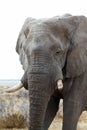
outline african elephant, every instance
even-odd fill
[[[84,16],[77,16],[65,15],[61,17],[56,17],[45,19],[36,19],[28,18],[25,22],[19,35],[16,47],[16,50],[19,55],[21,63],[23,66],[25,72],[23,77],[21,80],[21,87],[22,87],[24,83],[25,88],[29,88],[29,98],[30,102],[29,117],[29,130],[48,130],[48,129],[58,110],[59,106],[60,99],[63,98],[63,126],[62,130],[76,130],[77,124],[79,118],[81,113],[85,107],[87,99],[87,18]],[[61,90],[58,88],[59,86]]]

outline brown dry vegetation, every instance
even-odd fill
[[[49,130],[62,130],[62,112],[60,111],[54,120],[50,127]],[[81,116],[79,120],[77,130],[87,130],[87,112],[83,112],[83,114]],[[0,96],[1,94],[4,94],[4,89],[6,89],[7,88],[7,86],[0,87]],[[26,127],[25,129],[17,129],[17,128],[13,128],[13,129],[0,129],[0,130],[29,130]],[[3,88],[5,88],[3,89]]]

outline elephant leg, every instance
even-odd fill
[[[87,99],[87,73],[84,74],[74,79],[73,80],[71,88],[64,96],[63,105],[63,114],[64,112],[63,119],[63,130],[76,130],[77,126],[77,123],[79,119],[81,113],[86,103]],[[63,87],[65,88],[67,87],[67,83],[66,86]]]
[[[48,130],[48,129],[54,118],[57,112],[58,111],[60,98],[53,96],[50,98],[50,100],[48,104],[45,116],[44,125],[43,130]]]
[[[76,130],[77,126],[77,123],[79,119],[81,112],[81,105],[79,103],[75,102],[72,101],[74,100],[70,101],[66,101],[68,102],[64,101],[62,102],[64,102],[63,109],[64,113],[63,118],[63,130]]]

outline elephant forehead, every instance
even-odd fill
[[[35,34],[40,34],[38,33],[42,34],[50,32],[50,31],[47,25],[43,23],[38,23],[34,24],[31,26],[30,33]]]

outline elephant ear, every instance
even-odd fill
[[[30,27],[34,19],[30,18],[27,18],[25,21],[20,33],[18,38],[16,46],[16,50],[19,55],[19,59],[22,65],[23,65],[23,69],[26,70],[28,64],[27,57],[24,50],[24,46],[26,43],[27,38],[28,40],[29,35]]]
[[[76,77],[80,75],[86,71],[87,69],[87,19],[85,17],[81,16],[79,17],[78,18],[79,23],[77,29],[74,33],[74,35],[71,41],[71,46],[69,47],[71,47],[67,55],[66,68],[66,77],[68,78],[73,77],[71,78]]]
[[[86,71],[87,67],[87,43],[85,43],[85,44],[77,46],[75,48],[74,47],[72,51],[68,52],[67,60],[66,71],[66,76],[67,78],[72,77],[72,78],[80,75]]]

